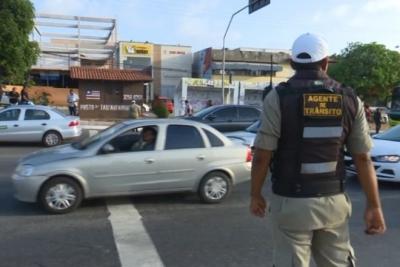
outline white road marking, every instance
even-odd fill
[[[107,201],[107,206],[110,213],[109,219],[112,226],[114,238],[118,252],[121,264],[121,267],[153,267],[164,266],[151,239],[148,234],[142,222],[142,218],[132,203],[130,203],[129,199],[112,199]]]

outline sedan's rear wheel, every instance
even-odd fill
[[[53,146],[60,145],[62,141],[62,137],[61,136],[58,132],[54,131],[49,131],[48,133],[47,131],[43,137],[42,142],[45,146],[49,147]]]
[[[208,203],[218,203],[225,199],[229,195],[231,190],[232,184],[229,178],[224,172],[215,171],[206,175],[202,180],[199,187],[199,195],[202,201]]]
[[[39,194],[39,202],[43,208],[51,213],[62,214],[70,212],[76,209],[80,205],[83,196],[81,188],[75,181],[69,178],[63,177],[59,177],[51,180],[46,183],[42,188]]]

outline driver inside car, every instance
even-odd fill
[[[150,151],[155,149],[155,144],[157,133],[157,131],[152,127],[144,127],[142,131],[140,139],[136,142],[133,145],[131,149],[133,151]]]

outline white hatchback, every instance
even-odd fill
[[[63,140],[75,138],[80,136],[82,131],[80,125],[80,121],[79,117],[67,116],[59,110],[45,106],[21,105],[11,106],[0,111],[0,142],[41,142],[46,146],[53,146],[61,144]]]

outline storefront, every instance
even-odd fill
[[[125,119],[129,118],[129,107],[133,99],[140,103],[145,101],[145,83],[151,82],[151,77],[147,74],[141,71],[112,69],[103,69],[83,67],[72,67],[70,71],[71,78],[78,81],[79,95],[79,114],[82,119]]]

